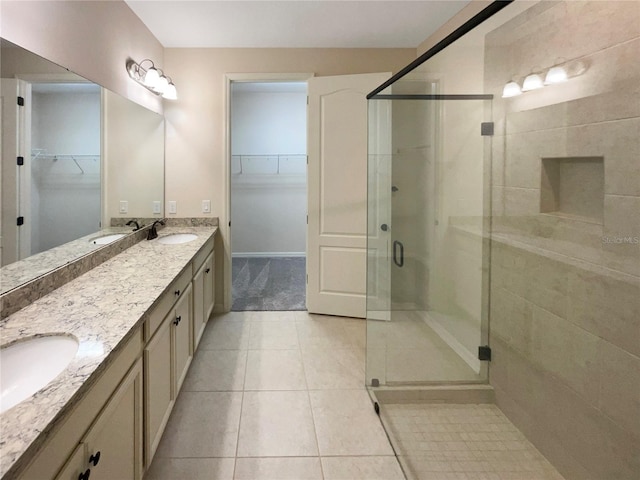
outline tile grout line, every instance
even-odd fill
[[[253,328],[253,324],[250,318],[244,318],[244,322],[249,322],[249,337],[247,340],[247,348],[245,351],[245,365],[243,374],[243,378],[241,396],[241,404],[240,413],[238,421],[238,429],[236,439],[236,446],[234,460],[234,466],[233,470],[232,479],[235,479],[238,459],[238,454],[242,421],[243,414],[244,410],[244,403],[245,389],[246,377],[248,366],[248,362],[249,344],[251,336],[251,331]]]
[[[312,420],[314,432],[314,436],[316,440],[316,446],[318,454],[317,458],[319,463],[320,469],[321,478],[324,480],[325,476],[324,473],[324,469],[322,463],[322,459],[320,451],[320,444],[318,436],[315,417],[311,400],[310,390],[308,384],[307,376],[300,338],[300,332],[298,326],[298,314],[297,311],[294,315],[294,325],[296,330],[296,334],[298,341],[298,348],[300,355],[301,362],[305,381],[308,402]]]

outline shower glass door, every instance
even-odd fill
[[[368,227],[367,351],[366,384],[374,387],[487,382],[487,363],[478,359],[478,348],[487,344],[488,276],[488,238],[490,203],[489,189],[491,157],[491,96],[468,94],[440,95],[438,81],[412,77],[396,83],[369,101]]]

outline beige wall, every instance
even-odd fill
[[[130,79],[124,65],[129,57],[137,61],[149,58],[162,68],[163,62],[163,47],[140,20],[123,1],[4,1],[0,2],[0,30],[2,37],[117,93],[157,112],[162,112],[162,102],[158,97]]]
[[[499,406],[568,479],[637,479],[640,472],[640,251],[640,2],[563,2],[542,2],[487,36],[485,83],[487,92],[495,95],[493,106],[497,132],[493,139],[493,236],[491,262],[491,343],[494,353],[490,376]],[[574,165],[556,195],[588,203],[584,208],[600,214],[578,216],[561,212],[548,212],[541,199],[545,177],[543,158],[568,158],[597,157],[604,163],[603,190],[591,187],[596,170]],[[519,81],[534,68],[546,69],[555,63],[563,57],[573,72],[579,60],[585,71],[564,84],[548,86],[510,99],[501,99],[502,86],[514,75]]]
[[[435,32],[417,46],[417,57],[423,54],[456,29],[492,3],[492,0],[472,0],[468,5],[461,10]]]
[[[179,87],[178,100],[165,105],[166,132],[166,168],[165,195],[166,201],[177,200],[177,217],[206,216],[201,211],[201,200],[211,199],[211,216],[220,218],[221,231],[216,248],[217,264],[226,266],[218,269],[217,285],[224,285],[224,268],[229,269],[230,250],[228,244],[227,195],[225,173],[227,124],[225,98],[225,75],[233,73],[307,73],[319,76],[396,71],[415,58],[415,49],[167,49],[164,54],[167,70],[173,72],[172,78]],[[224,293],[221,287],[217,292],[218,304],[222,305]]]
[[[414,49],[167,49],[165,55],[167,70],[174,72],[173,78],[176,84],[181,84],[178,100],[164,106],[167,125],[166,151],[167,159],[166,200],[177,200],[179,217],[202,216],[201,199],[212,199],[212,216],[216,216],[223,220],[226,214],[225,181],[224,177],[226,120],[224,89],[225,73],[309,73],[320,76],[389,71],[396,71],[410,61],[415,55]]]

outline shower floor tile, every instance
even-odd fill
[[[381,411],[383,421],[407,478],[419,480],[459,479],[470,480],[564,480],[561,475],[506,417],[494,404],[471,405],[467,404],[384,404]]]

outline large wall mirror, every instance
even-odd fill
[[[1,294],[100,247],[90,240],[119,223],[117,219],[149,219],[162,216],[164,211],[164,120],[162,116],[99,86],[51,62],[5,40],[0,38],[1,84],[1,147],[2,157],[0,173],[2,222],[0,226],[1,268]]]

